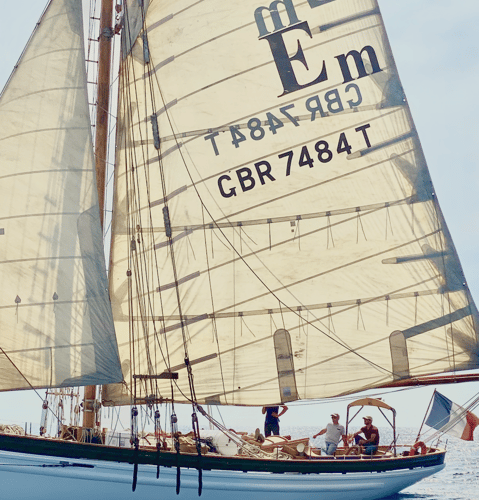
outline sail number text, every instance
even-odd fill
[[[285,161],[281,166],[278,164],[273,167],[270,162],[263,160],[254,164],[254,169],[249,167],[241,167],[235,171],[236,176],[225,174],[220,176],[217,181],[219,191],[223,197],[228,198],[237,195],[237,187],[243,192],[251,190],[259,184],[264,186],[266,182],[275,181],[284,171],[284,176],[289,176],[296,167],[302,167],[307,166],[312,169],[318,161],[321,164],[329,163],[333,158],[335,154],[340,154],[345,153],[348,155],[352,153],[352,149],[345,132],[341,132],[335,141],[318,140],[312,147],[306,145],[300,146],[295,150],[289,150],[278,155],[278,159]],[[368,131],[370,124],[365,124],[354,129],[356,134],[360,133],[367,149],[371,147]]]
[[[307,120],[311,122],[315,121],[318,117],[322,118],[334,114],[343,112],[346,108],[352,109],[360,105],[363,100],[361,92],[357,84],[352,83],[345,87],[343,97],[337,88],[327,92],[320,98],[319,94],[309,98],[303,103],[308,114],[299,117],[294,114],[298,110],[293,103],[282,107],[275,111],[266,113],[266,119],[261,120],[259,117],[252,117],[247,123],[240,125],[233,125],[229,126],[229,130],[231,137],[231,144],[238,148],[246,141],[251,140],[256,141],[260,141],[270,134],[276,135],[279,129],[290,123],[295,127],[300,126],[301,121]],[[205,141],[210,141],[211,145],[216,156],[220,154],[219,142],[217,138],[220,132],[215,130],[204,137]]]

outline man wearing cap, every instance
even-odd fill
[[[313,439],[320,435],[326,434],[325,437],[325,447],[323,448],[324,452],[328,455],[333,455],[337,448],[339,442],[342,438],[345,446],[347,446],[347,438],[345,434],[345,429],[343,425],[339,424],[339,414],[335,413],[331,415],[332,423],[328,423],[326,427],[313,436]]]
[[[366,425],[353,435],[355,443],[365,447],[364,453],[371,455],[377,451],[379,443],[379,433],[377,427],[373,426],[372,423],[373,420],[371,416],[362,417]],[[360,438],[359,434],[364,433],[365,439]]]

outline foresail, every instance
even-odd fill
[[[128,387],[108,387],[103,398],[111,404],[170,398],[220,404],[261,405],[310,398],[332,397],[422,375],[478,368],[478,316],[435,194],[375,0],[192,1],[150,1],[143,28],[122,64],[119,132],[112,251],[111,293],[123,371]],[[130,33],[126,8],[123,34]]]
[[[0,152],[0,279],[1,287],[0,310],[0,390],[83,385],[122,381],[107,286],[102,235],[100,225],[86,88],[81,0],[53,0],[45,12],[6,87],[0,99]]]

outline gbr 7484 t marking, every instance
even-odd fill
[[[278,155],[278,159],[283,160],[285,163],[275,165],[273,175],[273,167],[269,161],[262,160],[254,164],[254,170],[249,167],[241,167],[235,171],[236,178],[226,174],[220,176],[217,181],[219,190],[221,195],[226,198],[237,196],[237,189],[240,188],[242,192],[250,191],[255,188],[258,184],[263,185],[271,181],[276,181],[277,177],[283,172],[285,176],[289,176],[298,167],[307,166],[312,169],[317,163],[326,164],[333,160],[335,153],[338,155],[344,153],[351,154],[352,149],[345,132],[341,132],[338,137],[334,146],[325,140],[319,140],[312,147],[313,151],[306,145],[300,146],[295,150],[289,150]],[[354,129],[356,134],[361,134],[366,147],[370,149],[371,145],[368,134],[368,130],[371,124],[366,124]]]

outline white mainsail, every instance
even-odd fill
[[[415,376],[478,368],[478,316],[438,204],[375,0],[247,0],[235,3],[235,16],[221,0],[150,1],[142,30],[122,64],[120,110],[110,286],[122,369],[128,387],[108,386],[103,400],[116,405],[153,396],[185,401],[191,397],[186,365],[191,364],[196,401],[210,403],[256,405],[347,394]],[[128,13],[139,4],[132,1],[124,16],[124,36],[130,36]],[[177,372],[177,382],[152,377]]]
[[[0,178],[0,279],[1,286],[0,313],[1,336],[0,345],[0,390],[81,385],[122,381],[108,293],[97,194],[86,87],[81,2],[73,0],[55,0],[50,3],[1,96],[0,105],[0,146],[2,152]]]

